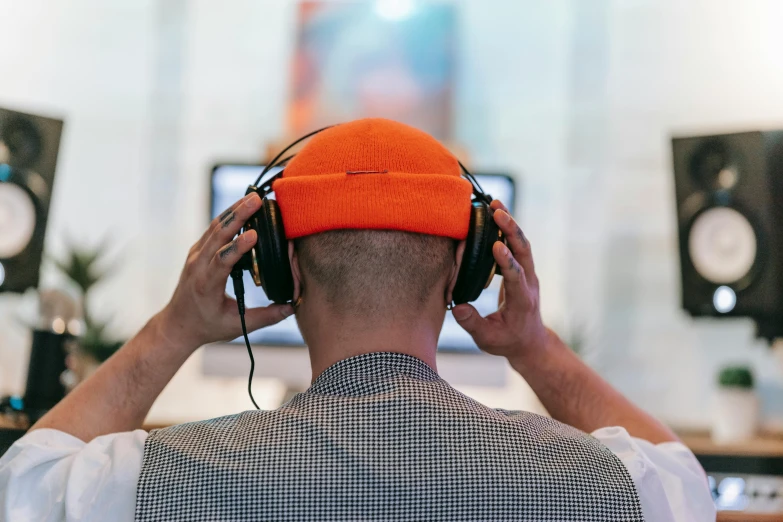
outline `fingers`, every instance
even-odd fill
[[[209,226],[193,247],[193,249],[200,249],[203,245],[210,237],[214,229],[218,227],[225,218],[240,205],[242,204],[245,198],[242,198],[233,204],[217,217],[212,220]]]
[[[528,282],[536,284],[536,278],[534,264],[530,244],[519,226],[507,212],[502,208],[497,208],[493,214],[493,218],[505,236],[509,247],[524,271]]]
[[[523,269],[510,250],[502,242],[498,241],[493,246],[493,254],[498,267],[501,271],[503,278],[504,297],[506,301],[511,302],[515,300],[520,301],[527,292],[527,284]]]
[[[257,240],[257,234],[255,230],[249,230],[235,238],[230,242],[215,253],[209,265],[210,278],[214,277],[222,286],[236,263],[241,259],[242,255],[251,250]]]
[[[293,307],[289,304],[274,304],[266,307],[251,308],[246,310],[245,315],[246,324],[249,332],[257,330],[261,328],[275,324],[279,322],[293,314]]]
[[[491,203],[490,208],[493,210],[502,210],[508,213],[508,210],[506,206],[499,200],[493,200]]]
[[[453,308],[452,314],[458,324],[470,334],[478,346],[483,346],[492,327],[490,321],[482,317],[472,305],[468,304],[460,304]]]
[[[222,248],[238,233],[241,228],[247,221],[261,206],[261,200],[258,194],[253,193],[240,200],[233,206],[215,219],[210,226],[209,235],[203,244],[203,255],[205,259],[210,259],[218,249]]]

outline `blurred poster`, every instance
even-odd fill
[[[455,26],[455,9],[451,3],[407,0],[377,0],[357,2],[328,2],[306,1],[299,5],[297,43],[293,66],[293,92],[289,109],[289,129],[293,135],[302,135],[319,127],[363,117],[384,117],[404,122],[427,132],[442,140],[451,139],[452,88],[454,71]]]

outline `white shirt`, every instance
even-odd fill
[[[140,430],[101,436],[88,443],[61,431],[50,429],[39,429],[31,432],[16,442],[0,460],[0,522],[20,521],[39,522],[49,521],[86,522],[112,520],[118,522],[134,521],[137,486],[147,432]],[[646,521],[653,522],[715,521],[716,513],[704,472],[693,454],[682,443],[670,442],[656,445],[630,436],[623,427],[611,427],[597,430],[592,434],[619,457],[628,470],[635,484]]]

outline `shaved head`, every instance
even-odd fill
[[[315,284],[319,286],[333,310],[340,314],[356,314],[367,318],[398,314],[401,309],[413,314],[421,309],[435,292],[443,293],[445,307],[445,291],[450,271],[455,262],[456,241],[449,238],[399,231],[379,230],[334,230],[296,239],[295,245],[305,286]]]

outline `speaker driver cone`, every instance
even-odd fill
[[[14,183],[2,182],[0,186],[0,258],[11,258],[22,252],[29,244],[35,230],[36,220],[36,206],[26,191]]]
[[[730,284],[738,281],[747,275],[753,266],[757,255],[757,237],[753,227],[746,217],[736,210],[726,207],[717,207],[706,210],[697,216],[690,230],[688,240],[688,249],[693,266],[702,277],[715,284]]]
[[[25,168],[29,167],[39,160],[43,149],[43,139],[39,130],[35,123],[29,118],[21,116],[9,118],[0,129],[0,141],[4,142],[5,147],[9,150],[15,166]]]

